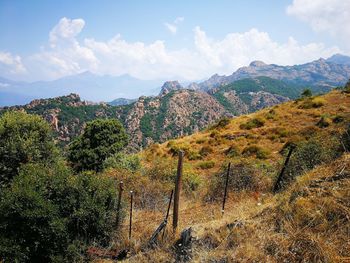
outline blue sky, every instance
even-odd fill
[[[350,48],[347,40],[350,36],[349,19],[350,0],[324,0],[214,1],[102,1],[44,1],[34,0],[30,1],[0,0],[0,76],[18,80],[48,80],[79,73],[88,70],[97,74],[106,74],[115,75],[128,74],[142,79],[175,78],[186,80],[194,80],[209,76],[214,73],[228,74],[253,60],[263,60],[268,63],[285,64],[296,64],[338,53],[350,54]]]

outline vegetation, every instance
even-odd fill
[[[87,246],[95,242],[106,245],[114,233],[113,228],[115,220],[115,188],[112,181],[106,178],[98,178],[92,174],[86,174],[78,176],[71,175],[70,171],[61,164],[57,164],[51,167],[35,164],[29,164],[22,168],[19,175],[14,178],[12,184],[2,192],[0,198],[0,258],[10,262],[46,262],[50,261],[59,262],[80,260]]]
[[[39,117],[21,112],[7,112],[0,119],[1,135],[0,140],[3,157],[0,174],[2,179],[7,183],[1,186],[0,197],[0,260],[7,262],[70,262],[85,261],[85,252],[88,246],[94,245],[107,246],[116,233],[115,215],[116,188],[112,179],[105,176],[96,177],[95,173],[74,174],[56,150],[49,125]],[[113,132],[105,135],[113,141],[114,136]]]
[[[301,97],[304,98],[312,97],[312,91],[309,89],[304,89],[302,93],[301,92]]]
[[[51,127],[41,117],[27,114],[27,113],[17,111],[15,112],[6,112],[0,119],[0,186],[9,183],[13,177],[17,175],[21,165],[28,163],[49,163],[54,160],[58,153],[52,140]]]
[[[245,123],[242,123],[240,126],[241,129],[251,130],[251,129],[263,127],[265,122],[263,119],[259,118],[254,118],[250,120]]]
[[[41,160],[20,165],[17,173],[0,192],[0,261],[9,262],[64,262],[107,261],[125,249],[129,249],[127,262],[160,262],[177,261],[186,256],[197,262],[224,262],[228,261],[249,262],[336,262],[350,257],[348,246],[349,213],[350,161],[350,135],[349,95],[341,91],[333,91],[324,96],[307,98],[289,102],[245,116],[236,117],[219,126],[161,144],[155,144],[135,155],[124,154],[120,147],[113,153],[105,143],[107,156],[101,158],[100,168],[94,171],[73,173],[62,157],[45,164]],[[176,175],[177,163],[177,154],[179,150],[185,151],[178,232],[192,226],[194,238],[189,250],[181,246],[181,252],[174,245],[179,235],[170,234],[170,224],[165,230],[164,238],[159,238],[155,249],[148,247],[147,242],[164,218]],[[115,225],[117,193],[116,183],[124,181],[123,201],[129,202],[129,190],[134,192],[132,237],[130,241],[124,223],[122,229]],[[285,171],[283,179],[283,190],[274,195],[272,190],[291,145],[296,145]],[[91,133],[110,142],[117,141],[114,128],[100,124],[96,132]],[[321,107],[302,108],[303,103],[309,99],[324,101]],[[225,207],[222,212],[222,206],[228,163],[231,163]],[[263,124],[257,129],[257,120],[263,120]],[[328,125],[318,124],[323,119]],[[83,137],[91,127],[86,127]],[[241,128],[242,124],[252,128]],[[121,216],[128,212],[123,209]]]
[[[321,98],[317,97],[315,98],[309,97],[302,101],[302,102],[299,107],[299,108],[304,109],[318,108],[324,106],[325,102],[325,100]]]
[[[83,133],[73,141],[69,147],[68,159],[72,164],[73,168],[77,171],[89,170],[100,171],[102,170],[104,161],[109,157],[117,153],[123,149],[123,147],[127,145],[127,135],[123,127],[120,122],[114,119],[98,119],[87,123]]]

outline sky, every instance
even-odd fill
[[[30,81],[51,80],[88,71],[100,75],[106,74],[116,76],[127,74],[140,79],[176,79],[189,81],[207,78],[215,73],[227,75],[255,60],[282,65],[302,64],[321,57],[326,58],[336,53],[350,55],[350,0],[240,0],[164,1],[74,0],[47,1],[41,0],[0,0],[0,76],[14,80]]]

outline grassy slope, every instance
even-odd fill
[[[214,127],[199,133],[161,144],[155,144],[142,153],[144,167],[151,166],[155,158],[164,162],[177,159],[171,153],[179,149],[185,150],[185,164],[201,177],[202,183],[193,195],[182,195],[179,229],[191,226],[194,228],[197,239],[194,244],[193,255],[194,262],[220,262],[213,259],[225,262],[279,262],[285,260],[292,262],[300,262],[304,257],[307,262],[340,262],[341,258],[350,257],[349,221],[350,215],[349,176],[334,182],[327,182],[327,178],[331,178],[342,169],[345,174],[350,174],[349,161],[350,157],[347,153],[331,164],[319,166],[302,176],[284,192],[273,196],[270,190],[284,157],[279,152],[287,141],[298,141],[314,135],[328,138],[333,134],[343,134],[346,125],[350,120],[350,95],[334,91],[314,100],[322,103],[321,107],[305,109],[306,101],[289,102],[248,115],[232,119],[225,127]],[[245,161],[258,167],[262,172],[261,178],[262,186],[256,191],[230,192],[225,214],[222,218],[219,202],[202,202],[211,185],[211,178],[229,161],[235,163]],[[156,250],[141,252],[141,247],[161,221],[163,211],[156,212],[143,209],[136,209],[134,218],[136,222],[131,246],[133,255],[128,261],[133,262],[167,262],[175,256],[170,248],[175,239],[169,234]],[[256,156],[241,156],[244,149],[252,144],[261,148],[265,153],[261,160]],[[254,118],[264,119],[263,127],[244,130],[239,126]],[[319,129],[316,125],[322,117],[330,121],[330,127]],[[238,156],[229,157],[226,153],[231,146],[238,151]],[[127,244],[127,236],[121,236],[117,247],[121,248]],[[229,228],[226,225],[236,221],[242,222],[239,227]],[[332,119],[337,116],[345,119],[339,123],[333,123]],[[206,156],[200,155],[202,148],[211,149]],[[202,166],[203,162],[213,162],[213,167]],[[153,188],[160,190],[160,185],[155,184]]]

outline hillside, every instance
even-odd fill
[[[349,257],[350,198],[348,190],[350,186],[350,155],[343,150],[350,148],[350,138],[347,131],[350,120],[350,95],[339,91],[333,91],[323,96],[292,101],[233,119],[223,120],[204,131],[178,139],[153,145],[140,154],[146,174],[139,172],[129,174],[116,169],[107,170],[104,174],[124,181],[127,190],[134,190],[136,194],[132,242],[128,243],[125,230],[109,253],[114,253],[124,248],[127,244],[131,246],[128,262],[170,262],[174,261],[187,262],[345,262]],[[192,226],[193,238],[189,245],[178,250],[174,244],[178,235],[173,236],[168,226],[168,233],[155,250],[144,248],[145,243],[162,220],[166,205],[166,198],[172,188],[178,150],[185,151],[185,160],[183,180],[183,192],[180,205],[179,231]],[[288,165],[283,187],[276,195],[271,192],[281,167],[291,141],[297,146]],[[229,183],[229,194],[224,216],[221,215],[221,202],[223,194],[224,176],[228,162],[231,162],[232,172]]]
[[[141,96],[137,101],[117,106],[100,103],[83,102],[77,94],[48,99],[35,100],[28,104],[21,106],[5,107],[2,111],[14,109],[23,110],[33,114],[38,114],[52,124],[59,142],[64,145],[70,142],[72,138],[80,134],[86,122],[98,118],[117,118],[121,120],[131,138],[129,146],[129,151],[135,151],[154,142],[160,142],[180,136],[191,134],[204,128],[225,116],[234,116],[255,111],[262,108],[280,103],[288,100],[290,98],[280,95],[298,94],[299,90],[291,85],[287,85],[281,81],[268,78],[259,78],[255,79],[247,79],[236,82],[231,85],[219,88],[214,92],[207,93],[201,91],[184,89],[177,81],[164,83],[158,96],[150,97]]]

